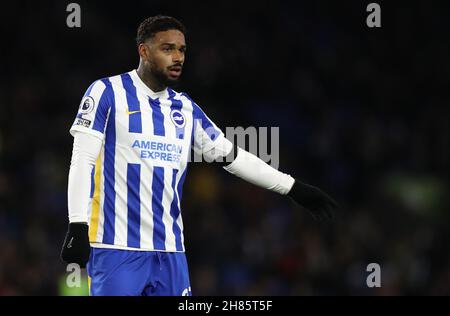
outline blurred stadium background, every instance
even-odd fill
[[[5,3],[0,14],[2,37],[2,70],[0,92],[0,295],[71,295],[64,285],[66,267],[58,258],[67,225],[67,180],[73,139],[68,133],[83,93],[93,80],[137,68],[138,60],[134,39],[137,26],[144,18],[161,13],[178,17],[187,27],[187,61],[179,91],[187,91],[219,126],[280,126],[280,169],[323,188],[343,205],[336,222],[321,226],[285,198],[252,186],[209,164],[192,164],[184,187],[183,204],[187,253],[194,295],[450,295],[450,239],[449,188],[450,160],[449,55],[448,9],[425,1],[412,1],[396,4],[381,2],[382,24],[381,29],[370,29],[365,25],[367,1],[340,2],[310,1],[282,2],[276,1],[172,2],[159,0],[121,3],[80,1],[82,16],[81,29],[71,29],[66,26],[67,2],[49,3],[18,1]],[[382,288],[370,289],[366,286],[366,265],[372,262],[380,263],[382,271]]]

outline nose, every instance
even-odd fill
[[[172,53],[172,59],[175,64],[175,62],[182,63],[184,60],[184,53],[177,50],[176,49],[173,55]]]

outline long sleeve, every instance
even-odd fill
[[[238,147],[237,157],[231,163],[222,167],[227,171],[253,184],[272,191],[285,195],[289,192],[295,182],[294,178],[277,170],[266,163],[256,156]],[[195,123],[194,128],[194,141],[193,148],[195,152],[202,155],[207,162],[229,160],[225,158],[233,158],[233,144],[226,138],[224,134],[193,100],[186,95],[192,102]]]
[[[295,181],[295,179],[289,175],[279,171],[269,165],[256,156],[238,147],[238,152],[234,161],[230,165],[222,167],[227,171],[253,184],[268,190],[270,190],[280,194],[285,195],[290,191]]]
[[[74,132],[74,138],[73,149],[68,182],[68,204],[69,222],[88,222],[88,209],[91,187],[91,174],[97,158],[100,152],[102,144],[102,140],[91,134],[80,132]]]

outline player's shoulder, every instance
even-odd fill
[[[95,86],[96,85],[106,87],[110,87],[118,85],[119,79],[125,75],[129,75],[131,73],[127,72],[125,72],[119,74],[107,76],[94,80],[91,84],[91,86]]]
[[[115,75],[103,77],[92,81],[85,93],[83,97],[82,102],[86,102],[86,99],[91,99],[90,102],[94,103],[109,102],[113,102],[113,97],[114,91],[117,91],[118,87],[116,78],[121,76],[120,73],[119,75]]]
[[[200,108],[199,106],[189,94],[185,92],[177,92],[169,88],[169,96],[170,94],[170,90],[174,92],[180,100],[185,101],[190,104],[191,104],[193,109],[196,110],[194,109]]]
[[[182,100],[183,99],[191,101],[189,100],[191,100],[189,96],[188,96],[186,92],[181,92],[177,91],[172,88],[168,87],[170,88],[167,88],[167,93],[168,97],[172,99],[173,98]]]
[[[202,108],[198,105],[190,95],[185,92],[178,92],[179,98],[180,100],[184,101],[188,104],[190,105],[191,110],[194,114],[194,116],[198,114],[199,113],[203,113],[203,112]]]
[[[200,107],[197,104],[191,97],[188,93],[184,92],[185,91],[180,92],[173,90],[175,89],[169,88],[167,90],[169,99],[176,99],[181,101],[185,104],[189,104],[189,107],[193,109]]]
[[[104,77],[95,80],[91,82],[87,90],[87,92],[89,95],[91,91],[96,90],[102,90],[102,91],[106,88],[111,85],[111,81],[109,79],[112,77]]]

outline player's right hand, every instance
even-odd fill
[[[70,223],[69,226],[68,231],[66,235],[61,253],[61,258],[64,262],[69,263],[77,263],[81,268],[85,268],[90,256],[90,246],[88,232],[88,225],[85,223]]]

